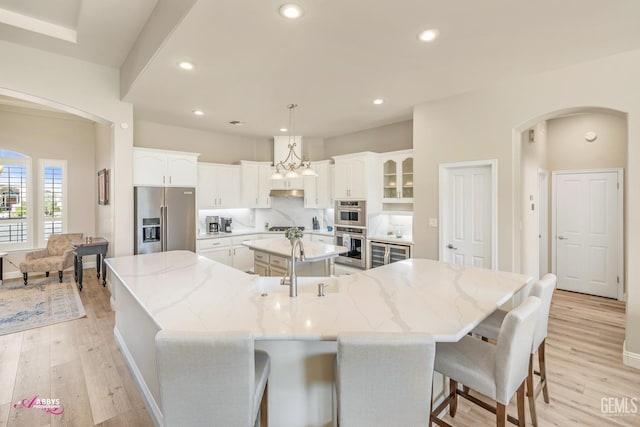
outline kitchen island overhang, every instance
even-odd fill
[[[155,361],[154,337],[162,329],[222,331],[237,330],[251,331],[256,339],[256,347],[267,351],[273,356],[270,384],[270,416],[273,425],[329,425],[332,416],[331,399],[333,379],[332,365],[337,334],[349,331],[372,332],[428,332],[438,341],[457,341],[501,305],[506,302],[529,281],[528,276],[453,265],[422,259],[412,259],[349,276],[334,278],[300,278],[298,298],[288,297],[288,287],[279,286],[279,278],[263,278],[242,272],[187,251],[175,251],[108,259],[107,263],[113,274],[116,316],[115,337],[142,392],[153,419],[159,426],[162,418]],[[327,284],[324,297],[318,297],[316,284],[321,281]]]

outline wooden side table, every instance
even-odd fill
[[[3,258],[9,254],[6,252],[0,252],[0,286],[4,285],[3,284]]]
[[[103,287],[106,286],[106,267],[105,262],[108,246],[108,242],[105,238],[98,237],[93,238],[77,239],[71,241],[74,255],[74,275],[75,279],[78,284],[78,289],[81,291],[83,287],[82,283],[83,277],[83,270],[82,257],[89,255],[96,255],[96,264],[97,278],[100,279],[101,270],[102,268]]]

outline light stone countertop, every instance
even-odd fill
[[[372,241],[382,242],[389,243],[394,243],[408,245],[413,245],[412,235],[403,235],[402,237],[398,238],[393,235],[370,235],[372,236],[367,236],[367,240]]]
[[[244,241],[242,244],[253,250],[290,258],[292,247],[291,242],[286,237],[276,237],[274,238]],[[310,262],[323,260],[336,257],[342,253],[348,252],[348,247],[340,246],[311,241],[303,241],[304,252],[305,256],[305,261]]]
[[[437,341],[457,341],[497,308],[506,302],[531,279],[523,275],[455,265],[424,259],[411,259],[355,274],[333,278],[299,278],[298,298],[290,298],[288,287],[279,285],[279,278],[260,277],[247,274],[188,251],[167,252],[106,259],[108,266],[161,329],[222,331],[237,330],[252,331],[257,340],[335,340],[339,333],[350,331],[402,332],[431,333]],[[317,284],[320,280],[327,284],[324,297],[317,297]]]

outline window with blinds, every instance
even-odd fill
[[[21,154],[7,151],[0,151],[0,246],[8,249],[17,248],[27,243],[29,238],[27,205],[28,201],[28,189],[29,175],[27,157]]]
[[[42,225],[42,229],[44,233],[44,241],[48,240],[50,235],[55,234],[59,234],[63,232],[64,196],[63,190],[63,177],[64,171],[62,166],[55,166],[45,164],[42,172],[43,182],[43,203],[42,207],[44,215],[44,220]]]

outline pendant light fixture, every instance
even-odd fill
[[[301,176],[310,176],[317,177],[317,173],[311,168],[311,162],[302,158],[302,152],[299,156],[295,151],[296,145],[295,138],[294,115],[294,111],[298,104],[288,104],[287,107],[289,110],[289,130],[288,153],[286,158],[275,163],[276,171],[270,178],[274,180],[279,180],[287,178],[297,178]]]

